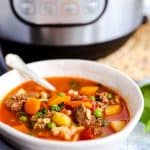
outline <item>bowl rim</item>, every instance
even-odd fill
[[[53,59],[51,60],[45,60],[37,61],[27,64],[31,68],[41,63],[48,63],[69,62],[75,63],[77,62],[84,63],[88,63],[94,66],[100,66],[110,70],[114,72],[115,70],[115,72],[123,77],[135,87],[135,89],[139,94],[139,98],[141,101],[141,105],[139,109],[129,122],[126,127],[122,130],[114,134],[104,137],[91,140],[75,141],[77,142],[63,141],[51,140],[36,138],[16,130],[8,125],[2,122],[0,122],[0,130],[2,130],[2,128],[7,131],[9,131],[9,134],[16,136],[23,140],[25,140],[28,142],[39,143],[43,145],[49,145],[54,146],[58,145],[63,147],[67,147],[71,148],[72,147],[87,146],[91,146],[97,144],[102,144],[107,143],[111,141],[117,140],[118,138],[122,138],[125,136],[123,135],[128,135],[134,128],[138,122],[143,111],[144,107],[144,101],[143,96],[140,89],[136,83],[128,76],[120,71],[112,67],[105,64],[100,63],[88,60],[76,59]],[[11,70],[0,77],[0,78],[4,76],[8,75],[15,71],[16,70]]]
[[[142,88],[146,86],[149,86],[150,84],[150,78],[147,78],[143,80],[138,83],[139,87]]]

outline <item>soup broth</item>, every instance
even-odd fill
[[[52,140],[77,141],[82,140],[88,140],[97,138],[101,138],[115,133],[120,131],[126,126],[130,119],[129,112],[126,104],[124,99],[117,93],[111,89],[100,84],[89,80],[80,78],[64,77],[55,77],[51,78],[46,79],[56,87],[57,91],[53,92],[49,91],[38,85],[32,81],[25,82],[14,89],[9,93],[2,101],[0,105],[0,121],[5,123],[18,130],[28,135],[40,138]]]

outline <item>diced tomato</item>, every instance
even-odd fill
[[[94,111],[96,108],[96,104],[93,100],[92,105],[92,109],[90,110]]]
[[[60,111],[63,113],[69,116],[72,114],[72,111],[68,109],[64,108]]]
[[[84,102],[86,107],[92,110],[94,110],[96,107],[95,101],[90,100],[88,99],[84,99],[86,100],[81,100]]]
[[[88,128],[84,130],[83,130],[80,135],[80,139],[83,140],[93,139],[95,137],[94,132],[92,128]]]
[[[89,106],[91,106],[86,108],[88,108],[92,110],[92,111],[96,109],[96,105],[95,101],[90,99],[87,97],[85,97],[82,101],[82,102],[86,102],[90,104]]]
[[[49,109],[48,108],[48,107],[47,103],[43,102],[41,104],[41,108]]]
[[[81,105],[83,105],[87,108],[91,109],[92,107],[92,102],[90,101],[84,100],[80,101],[82,100],[75,100],[77,101],[72,101],[65,104],[71,106],[73,108],[77,107]]]
[[[71,96],[63,95],[65,96],[57,96],[59,95],[52,97],[48,100],[48,105],[51,106],[55,104],[68,103],[71,101]]]

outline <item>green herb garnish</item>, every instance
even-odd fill
[[[27,116],[23,116],[25,115],[21,116],[20,115],[19,120],[23,122],[27,122],[28,119]]]
[[[150,132],[150,120],[149,120],[146,125],[144,129],[145,132]]]
[[[96,101],[96,97],[94,96],[89,96],[90,99],[94,101]]]
[[[47,114],[48,110],[44,108],[42,109],[34,115],[36,115],[36,117],[41,118],[39,117],[44,117],[45,114]]]
[[[39,117],[43,117],[43,113],[42,112],[38,112],[34,115],[36,115],[36,117],[41,118]]]
[[[98,118],[102,117],[102,111],[99,109],[95,109],[93,113],[96,118]]]
[[[145,132],[150,132],[150,84],[148,84],[142,87],[141,88],[142,94],[143,92],[144,100],[144,110],[140,121],[145,125]]]
[[[44,108],[39,111],[42,112],[43,115],[47,114],[48,110]]]
[[[108,93],[107,97],[108,99],[112,99],[112,97],[113,97],[111,93]]]
[[[65,93],[61,92],[60,91],[57,95],[61,97],[65,96]]]
[[[52,122],[51,122],[47,124],[48,129],[52,129],[57,126],[56,125],[56,124]]]
[[[51,108],[52,111],[57,111],[58,112],[62,109],[57,105],[52,105]]]
[[[59,108],[62,110],[65,106],[64,102],[63,102],[57,106],[61,107]]]

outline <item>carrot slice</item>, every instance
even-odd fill
[[[25,104],[24,108],[26,113],[32,115],[39,111],[40,110],[41,102],[41,101],[35,98],[28,98],[27,102]]]
[[[95,95],[96,91],[100,88],[97,86],[83,86],[82,88],[81,86],[80,92],[81,94],[88,95],[88,96]]]
[[[91,109],[93,105],[91,102],[85,101],[72,101],[67,103],[65,103],[73,108],[77,107],[81,105],[85,105],[84,106]]]
[[[71,101],[71,96],[56,96],[52,97],[52,98],[48,100],[48,105],[50,106],[56,104],[67,103]]]

